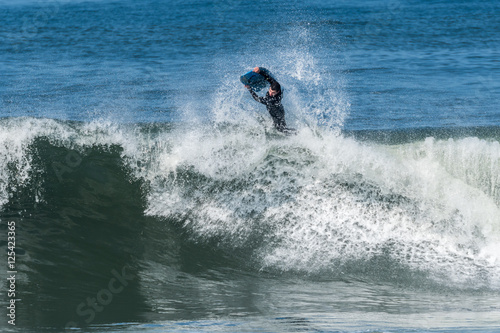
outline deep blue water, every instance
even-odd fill
[[[66,327],[82,327],[84,331],[337,332],[500,332],[500,1],[426,1],[418,0],[326,1],[174,0],[156,1],[0,0],[0,247],[8,253],[7,223],[16,223],[17,296],[16,327],[2,311],[0,327],[2,331],[59,331]],[[255,66],[267,67],[283,87],[287,123],[299,133],[286,138],[273,130],[266,109],[252,99],[238,78]],[[7,255],[0,264],[1,289],[7,290]],[[11,299],[3,290],[0,305],[5,309]],[[117,273],[131,278],[120,287]]]
[[[205,116],[213,104],[215,91],[225,91],[233,101],[245,93],[237,81],[240,74],[257,65],[271,68],[287,90],[300,91],[302,103],[315,102],[315,92],[328,93],[339,100],[337,106],[348,119],[341,124],[348,129],[377,129],[427,127],[486,126],[498,124],[500,53],[498,3],[494,1],[311,1],[267,1],[260,3],[248,1],[59,1],[54,0],[2,6],[2,91],[2,116],[28,116],[83,120],[105,116],[133,121],[169,121],[177,118],[188,103],[199,113]],[[302,112],[302,105],[285,98],[284,102],[290,114]],[[332,108],[330,101],[324,101],[322,108]]]

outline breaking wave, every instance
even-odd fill
[[[88,206],[106,197],[108,211],[119,209],[134,201],[140,203],[139,225],[147,229],[149,224],[166,222],[179,228],[188,236],[184,241],[213,246],[230,256],[234,254],[237,265],[253,270],[338,278],[354,278],[410,282],[418,276],[432,282],[474,288],[500,288],[500,154],[499,131],[490,130],[483,136],[456,136],[445,139],[423,136],[414,140],[388,143],[358,139],[356,133],[349,134],[303,126],[295,136],[281,136],[259,122],[243,126],[227,123],[187,124],[113,124],[104,120],[84,123],[31,118],[5,118],[0,121],[0,198],[4,220],[16,212],[15,202],[30,202],[22,207],[25,215],[36,214],[44,205],[48,211],[65,211],[52,220],[71,224],[79,216],[86,217],[81,223],[105,222],[106,218],[88,212]],[[62,206],[52,198],[83,192],[89,186],[92,191]],[[139,190],[128,190],[127,183],[139,183]]]

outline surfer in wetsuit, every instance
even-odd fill
[[[280,84],[276,80],[270,76],[264,71],[260,71],[260,67],[255,67],[253,71],[261,75],[270,83],[270,87],[268,91],[264,97],[259,97],[248,84],[244,86],[248,89],[252,96],[256,101],[265,105],[273,120],[274,126],[278,131],[283,132],[287,132],[288,130],[286,126],[285,117],[285,113],[284,108],[281,102],[282,98],[282,93]]]

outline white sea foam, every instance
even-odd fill
[[[429,140],[397,146],[365,144],[332,133],[319,136],[304,128],[297,136],[283,139],[261,137],[257,140],[242,129],[228,129],[215,135],[204,135],[198,144],[186,144],[175,150],[176,170],[189,170],[193,173],[180,179],[168,178],[169,171],[152,183],[147,214],[186,218],[185,227],[201,240],[224,239],[232,246],[244,246],[258,235],[262,241],[253,251],[263,267],[312,272],[335,269],[337,264],[351,260],[367,261],[378,256],[387,256],[400,265],[432,274],[438,279],[448,278],[460,282],[474,280],[486,271],[491,283],[498,287],[500,265],[498,255],[500,212],[495,193],[482,185],[496,181],[497,173],[484,174],[484,166],[476,164],[464,172],[470,175],[467,182],[446,171],[451,161],[443,162],[441,151],[450,144],[458,151],[474,140],[484,155],[489,166],[498,154],[498,143],[474,139],[443,141]],[[462,155],[455,155],[455,164],[469,165]],[[174,169],[170,165],[165,171]]]

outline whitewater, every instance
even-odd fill
[[[2,172],[1,203],[8,204],[10,192],[32,183],[35,177],[43,179],[29,190],[37,202],[44,202],[44,179],[50,177],[62,181],[80,166],[90,152],[108,151],[116,146],[120,153],[120,162],[133,178],[141,182],[146,200],[144,214],[176,221],[201,243],[215,240],[226,248],[250,250],[255,269],[293,271],[337,277],[356,273],[360,266],[367,267],[367,277],[380,274],[381,266],[369,267],[380,259],[389,273],[394,266],[445,284],[453,281],[459,287],[499,289],[499,270],[500,182],[499,178],[500,146],[497,140],[472,137],[438,140],[430,137],[412,142],[392,145],[358,141],[335,131],[301,128],[296,136],[286,137],[270,133],[257,124],[245,127],[228,124],[211,124],[187,128],[183,125],[117,125],[109,122],[73,123],[47,119],[19,118],[2,120]],[[46,141],[50,149],[63,148],[69,152],[59,160],[47,161],[49,170],[40,170],[33,160],[50,158],[39,153],[39,141]],[[376,278],[394,279],[383,275]]]

